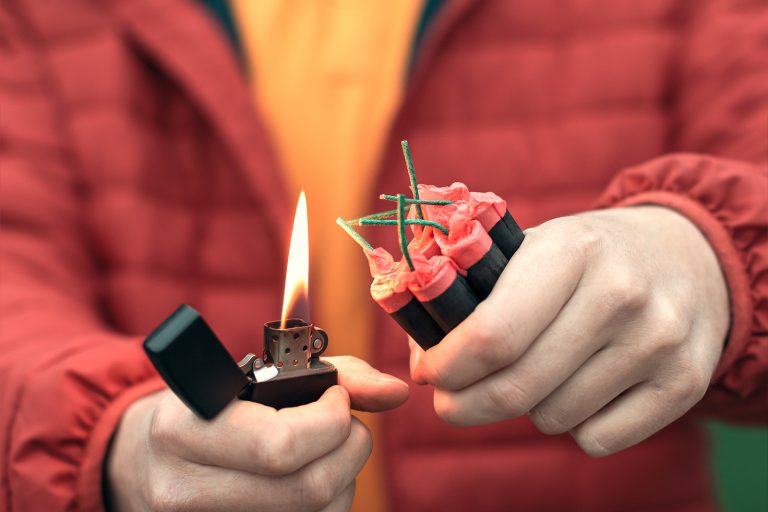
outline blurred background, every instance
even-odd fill
[[[713,441],[713,458],[718,492],[724,512],[768,511],[768,429],[735,427],[719,423],[710,423],[708,427]]]

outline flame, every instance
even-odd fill
[[[304,191],[302,190],[298,201],[293,225],[286,274],[281,320],[281,328],[285,328],[286,320],[292,317],[298,317],[309,322],[308,284],[309,262],[308,222],[306,197]]]

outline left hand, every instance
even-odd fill
[[[724,278],[713,250],[695,226],[680,214],[662,207],[644,206],[598,211],[553,220],[526,232],[526,239],[505,270],[490,296],[438,345],[425,352],[411,341],[411,373],[415,381],[435,385],[434,408],[445,421],[457,425],[477,425],[516,417],[526,414],[542,433],[557,434],[569,431],[584,451],[593,456],[608,455],[638,443],[681,416],[703,397],[720,357],[729,322],[728,296]]]
[[[366,426],[351,415],[351,408],[375,412],[398,407],[408,398],[408,385],[397,378],[380,372],[359,359],[346,356],[326,358],[338,369],[339,385],[330,387],[317,401],[305,405],[277,410],[261,404],[243,400],[233,400],[214,420],[206,421],[196,416],[168,389],[138,399],[125,409],[105,460],[106,475],[107,509],[122,512],[157,510],[193,510],[328,511],[350,510],[355,492],[355,479],[371,453],[372,445],[371,435]]]

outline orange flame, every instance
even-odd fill
[[[293,226],[288,259],[281,319],[281,328],[285,328],[287,318],[299,317],[309,323],[308,290],[309,252],[307,206],[305,192],[302,189],[297,205]]]

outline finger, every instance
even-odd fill
[[[645,382],[633,388],[571,431],[572,436],[583,450],[592,457],[600,457],[612,454],[639,443],[680,417],[702,397],[690,385],[666,385],[654,382]]]
[[[558,237],[549,240],[532,232],[507,266],[489,297],[463,322],[452,331],[436,346],[431,348],[421,357],[413,376],[445,389],[460,389],[517,360],[553,320],[576,288],[584,269],[583,256],[563,246]]]
[[[560,434],[572,429],[600,410],[623,392],[642,381],[648,376],[642,358],[636,357],[635,353],[619,346],[609,346],[597,353],[591,358],[566,381],[530,411],[530,418],[540,431],[547,434]]]
[[[570,377],[599,349],[606,344],[617,328],[610,325],[616,314],[615,308],[601,306],[592,287],[581,283],[576,291],[557,317],[531,345],[529,349],[515,362],[466,388],[458,390],[442,389],[435,394],[436,412],[448,422],[457,425],[473,425],[517,417],[527,413],[554,391]],[[573,424],[561,431],[567,431]]]
[[[205,464],[266,475],[281,475],[293,472],[321,456],[339,447],[349,436],[351,421],[349,396],[342,386],[332,386],[317,401],[303,406],[276,411],[269,407],[246,401],[235,400],[212,421],[205,421],[195,416],[180,403],[160,404],[152,421],[151,437],[156,449],[171,451],[181,458]]]
[[[369,432],[363,424],[355,420],[352,425],[349,437],[339,448],[314,461],[296,472],[279,478],[270,477],[228,469],[190,464],[181,470],[169,471],[165,481],[155,482],[154,501],[167,506],[161,507],[156,503],[149,503],[153,508],[188,511],[192,512],[214,510],[251,511],[255,509],[303,511],[310,512],[320,511],[332,505],[343,505],[354,491],[354,480],[370,454],[372,445]]]
[[[409,341],[410,354],[409,363],[410,373],[413,381],[420,385],[428,384],[422,379],[417,379],[415,375],[415,370],[424,351],[413,339],[409,337],[408,341]]]
[[[326,359],[337,367],[339,378],[339,384],[346,388],[350,396],[352,407],[357,410],[375,412],[382,411],[398,407],[408,399],[410,389],[406,383],[395,377],[377,370],[361,359],[349,356],[327,357]]]
[[[355,482],[353,481],[332,503],[325,508],[322,512],[346,512],[351,509],[355,495]]]
[[[622,274],[611,278],[611,286],[606,286],[604,271],[598,275],[584,275],[573,295],[555,319],[516,362],[488,378],[487,385],[505,394],[504,404],[508,406],[509,418],[535,409],[530,417],[544,433],[562,433],[581,422],[625,389],[642,379],[631,375],[646,361],[642,358],[624,358],[623,349],[610,349],[599,354],[586,370],[580,370],[591,357],[617,336],[623,335],[637,323],[635,313],[645,305],[645,296],[641,288],[630,276]],[[575,373],[582,375],[577,380],[577,395],[565,388],[566,402],[553,404],[552,408],[542,408],[538,405],[571,378],[576,378]],[[592,385],[602,379],[613,381],[606,390]],[[579,419],[574,424],[568,413],[572,413]],[[487,395],[482,395],[478,404],[488,400]],[[580,407],[587,409],[580,415]],[[630,340],[635,346],[637,340]]]
[[[304,491],[304,498],[300,501],[314,509],[321,509],[332,503],[334,498],[346,492],[364,466],[372,451],[372,441],[370,431],[359,419],[353,418],[351,431],[347,442],[339,449],[304,468],[295,475],[296,481],[286,481],[286,492],[290,489],[296,489],[298,484]]]
[[[600,350],[617,330],[626,328],[626,324],[609,325],[616,315],[613,310],[594,306],[591,291],[580,287],[558,317],[533,344],[517,362],[466,388],[456,391],[437,389],[434,398],[435,410],[445,421],[458,426],[478,425],[517,417],[530,412],[533,423],[544,433],[553,434],[566,432],[594,413],[626,389],[647,377],[644,358],[639,351],[616,345]]]

